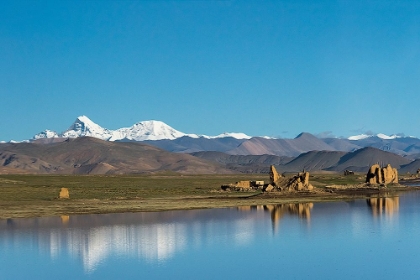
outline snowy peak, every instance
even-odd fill
[[[399,138],[403,138],[400,136],[398,136],[394,134],[389,136],[381,133],[377,134],[376,136],[382,139],[386,139],[389,140]]]
[[[183,137],[215,139],[220,138],[226,138],[230,137],[238,139],[250,139],[253,137],[243,133],[233,132],[227,132],[214,136],[191,134],[184,133],[173,128],[161,121],[153,120],[142,121],[137,123],[130,127],[121,128],[114,130],[110,130],[102,127],[91,120],[86,116],[83,115],[78,117],[68,129],[61,133],[50,130],[46,130],[35,135],[32,140],[48,138],[74,138],[87,136],[109,141],[128,140],[136,141],[159,140],[172,140]],[[269,137],[262,137],[268,139],[272,139]]]
[[[359,135],[357,135],[348,137],[348,140],[357,140],[355,141],[365,139],[373,136],[374,135],[361,134]]]
[[[230,133],[226,132],[219,135],[212,137],[208,137],[211,138],[223,138],[230,137],[238,139],[251,139],[252,137],[247,135],[243,133],[236,133],[234,132]]]
[[[186,134],[177,130],[176,130],[163,122],[152,120],[139,122],[130,127],[117,129],[118,130],[110,130],[102,127],[91,120],[86,116],[79,116],[67,130],[59,134],[54,131],[48,130],[39,133],[32,138],[35,140],[45,138],[74,138],[86,136],[97,138],[110,141],[116,141],[124,139],[138,141],[167,139],[171,140],[185,136],[188,136],[194,138],[198,138],[199,136],[192,134]]]
[[[87,136],[98,138],[104,140],[108,140],[112,135],[111,131],[107,129],[103,128],[89,119],[88,117],[84,116],[79,116],[71,126],[64,132],[59,136],[65,138],[74,138],[78,137]]]
[[[396,138],[401,138],[404,136],[401,136],[394,134],[390,136],[389,136],[385,134],[380,133],[375,135],[362,134],[354,136],[348,137],[348,140],[361,140],[373,137],[377,137],[381,139],[387,140],[398,139]]]
[[[46,129],[48,130],[44,130],[44,131],[37,134],[33,137],[33,140],[49,138],[57,138],[60,136],[54,131],[50,130]]]
[[[112,141],[119,140],[125,138],[131,140],[141,141],[150,140],[158,140],[167,139],[171,140],[182,137],[188,135],[175,129],[160,121],[151,120],[149,121],[145,121],[134,124],[132,127],[127,128],[123,128],[116,130],[113,136],[110,140]]]

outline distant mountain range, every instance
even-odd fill
[[[111,130],[101,127],[85,116],[80,116],[68,129],[61,133],[47,130],[36,135],[31,140],[24,143],[0,143],[0,173],[47,173],[70,174],[103,174],[144,173],[168,171],[188,173],[266,172],[271,164],[276,166],[283,172],[311,171],[315,170],[342,171],[347,169],[364,173],[370,165],[376,163],[385,164],[389,163],[403,172],[416,172],[420,165],[420,139],[412,137],[388,136],[382,134],[354,136],[347,138],[319,138],[309,133],[302,133],[293,139],[277,139],[265,137],[251,137],[241,133],[226,133],[216,136],[209,136],[183,133],[159,121],[146,121],[137,123],[130,127]]]
[[[61,133],[49,130],[46,130],[35,135],[31,140],[59,138],[74,138],[87,136],[109,141],[135,141],[158,140],[166,139],[167,140],[172,140],[183,137],[212,139],[216,138],[233,137],[239,139],[247,139],[252,138],[242,133],[224,133],[217,136],[211,136],[192,134],[186,134],[171,127],[163,122],[154,120],[139,122],[130,127],[117,129],[118,130],[110,130],[102,127],[92,121],[86,116],[79,116],[75,121],[68,129]]]
[[[227,168],[241,172],[246,172],[250,173],[255,172],[260,173],[268,172],[269,165],[274,165],[283,172],[298,172],[303,170],[310,171],[332,171],[341,172],[345,170],[351,170],[357,172],[367,172],[370,166],[377,163],[384,165],[389,164],[405,173],[415,173],[420,166],[420,160],[413,161],[405,157],[370,147],[366,147],[353,152],[323,151],[312,151],[304,153],[295,158],[266,155],[257,156],[253,155],[228,155],[224,153],[216,152],[203,152],[193,153],[194,156],[224,165]]]
[[[104,128],[90,120],[87,116],[79,116],[68,129],[60,133],[50,130],[46,130],[34,136],[30,141],[36,141],[42,143],[58,142],[68,138],[74,138],[87,136],[109,141],[139,141],[147,143],[171,152],[186,153],[205,151],[216,151],[234,155],[261,155],[265,154],[281,156],[294,157],[309,151],[336,151],[351,152],[366,147],[373,147],[394,153],[414,159],[420,156],[420,139],[413,137],[405,137],[397,135],[388,136],[384,134],[370,135],[363,134],[346,138],[319,138],[309,133],[302,133],[293,139],[278,139],[267,137],[252,137],[242,133],[225,133],[215,136],[192,134],[187,134],[179,131],[160,121],[154,120],[139,122],[130,127],[111,130]]]
[[[271,155],[291,157],[299,156],[300,154],[312,151],[333,151],[350,152],[367,147],[373,147],[381,150],[390,152],[413,159],[420,158],[420,139],[411,137],[402,137],[390,139],[384,139],[377,136],[374,136],[357,140],[353,140],[338,138],[318,138],[309,133],[302,133],[293,139],[270,139],[259,137],[253,137],[249,139],[238,139],[231,137],[207,139],[202,137],[196,138],[185,136],[171,140],[165,139],[152,141],[148,140],[144,142],[172,152],[190,153],[204,151],[214,151],[223,152],[232,155]]]
[[[184,174],[224,174],[237,172],[246,173],[267,173],[271,164],[275,165],[281,172],[316,171],[336,171],[340,172],[347,169],[358,172],[366,172],[371,164],[378,163],[384,165],[389,163],[403,172],[415,173],[420,166],[420,160],[412,160],[402,156],[370,147],[364,148],[351,152],[325,151],[312,151],[303,153],[297,157],[290,157],[271,155],[230,155],[225,153],[210,151],[187,154],[183,153],[172,153],[150,145],[137,142],[112,142],[89,137],[79,137],[77,138],[69,138],[64,141],[54,143],[42,144],[36,142],[28,143],[6,143],[0,144],[0,173],[71,174],[129,174],[142,173],[173,172]]]
[[[0,144],[0,173],[15,173],[80,174],[118,174],[151,173],[171,171],[181,173],[222,173],[233,173],[222,165],[213,163],[187,154],[171,153],[152,146],[136,142],[113,142],[87,137],[72,138],[61,142],[45,144],[33,143],[6,143]]]

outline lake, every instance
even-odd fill
[[[262,279],[266,278],[307,279],[318,277],[325,279],[393,279],[420,279],[420,192],[408,192],[392,197],[336,202],[272,205],[235,208],[180,211],[67,216],[26,219],[0,220],[0,279],[230,279]]]

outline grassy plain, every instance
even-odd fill
[[[364,175],[346,176],[335,174],[319,174],[311,175],[310,181],[318,191],[305,193],[262,193],[258,191],[254,192],[225,192],[220,190],[220,185],[243,180],[263,180],[268,181],[268,174],[209,175],[183,175],[162,173],[155,175],[120,175],[116,176],[94,175],[79,176],[73,175],[0,175],[0,219],[80,214],[175,210],[182,209],[213,208],[269,204],[309,202],[324,200],[351,199],[364,197],[380,193],[379,189],[372,188],[359,191],[348,191],[330,192],[326,191],[329,185],[354,185],[362,183],[364,179]],[[58,195],[62,187],[69,189],[71,199],[58,199]],[[387,191],[395,190],[388,187]]]

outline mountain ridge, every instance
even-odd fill
[[[139,141],[150,140],[158,140],[167,139],[171,140],[186,136],[194,138],[202,137],[209,139],[231,137],[238,139],[249,139],[257,137],[268,139],[284,139],[265,136],[250,136],[241,132],[225,132],[216,136],[212,136],[193,134],[189,134],[181,132],[173,128],[161,121],[155,120],[151,120],[138,122],[129,127],[124,127],[114,130],[107,129],[102,127],[91,120],[86,115],[82,115],[78,117],[68,129],[61,133],[47,129],[35,135],[32,139],[34,140],[42,138],[55,138],[59,137],[68,138],[68,137],[72,138],[85,136],[89,136],[98,138],[111,141],[122,140],[127,133],[138,132],[144,132],[144,134],[136,135],[128,137],[127,139]],[[388,140],[403,138],[413,138],[418,139],[415,137],[405,137],[398,134],[394,134],[389,136],[382,133],[376,134],[363,134],[352,136],[345,138],[334,138],[337,139],[355,141],[373,138]],[[311,133],[306,132],[302,132],[293,139],[297,139],[306,135],[310,135],[314,137]],[[161,132],[166,130],[166,134]],[[323,140],[327,138],[319,138]],[[152,137],[146,137],[147,135]]]
[[[156,140],[172,140],[186,136],[193,138],[199,138],[201,137],[211,139],[230,137],[238,139],[249,139],[252,137],[243,133],[227,132],[214,136],[191,134],[184,133],[173,128],[161,121],[151,120],[138,122],[130,127],[125,127],[114,130],[104,128],[92,121],[86,116],[83,115],[78,117],[68,129],[61,133],[47,129],[33,136],[32,140],[55,138],[74,138],[88,136],[108,141],[129,140],[139,141]]]
[[[9,170],[22,171],[26,173],[45,174],[122,174],[153,173],[167,171],[189,174],[201,173],[205,174],[222,173],[233,173],[219,164],[204,160],[187,154],[171,153],[156,147],[139,142],[112,142],[90,137],[79,137],[74,139],[70,138],[60,142],[47,144],[29,143],[16,143],[0,144],[0,166]]]
[[[233,155],[260,155],[264,154],[291,157],[296,157],[303,153],[311,151],[337,151],[350,152],[367,147],[374,147],[379,149],[415,159],[420,156],[420,139],[412,137],[404,137],[400,135],[388,136],[381,134],[352,138],[357,140],[352,140],[344,138],[319,138],[305,131],[292,139],[261,137],[251,137],[242,133],[223,133],[216,136],[211,136],[183,133],[160,121],[155,120],[138,122],[131,126],[112,130],[101,127],[86,116],[79,116],[69,128],[61,133],[49,130],[44,131],[34,136],[30,142],[45,143],[61,142],[68,138],[74,138],[87,136],[113,142],[119,141],[124,142],[136,141],[150,144],[170,152],[187,153],[206,151],[218,151]]]

